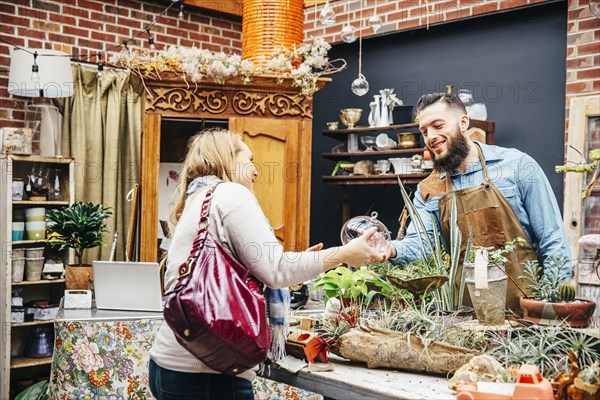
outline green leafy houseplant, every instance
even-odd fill
[[[108,226],[105,222],[108,217],[112,214],[107,207],[89,202],[83,202],[79,201],[63,209],[54,209],[47,212],[46,217],[48,224],[47,231],[48,229],[50,239],[49,244],[59,247],[59,251],[69,248],[73,249],[77,258],[77,266],[83,266],[83,254],[85,250],[105,245],[102,239],[103,234],[107,231]]]
[[[504,246],[498,249],[493,250],[488,253],[488,263],[507,263],[508,261],[507,255],[515,251],[519,247],[523,247],[526,242],[522,237],[517,237],[510,242],[506,242]],[[475,261],[475,255],[476,251],[474,249],[469,252],[469,255],[465,261],[471,263]]]
[[[325,303],[329,298],[336,297],[348,299],[355,303],[359,301],[361,297],[364,297],[364,304],[368,305],[375,295],[380,293],[385,296],[393,292],[393,287],[374,272],[367,270],[361,269],[353,271],[346,267],[339,267],[322,274],[314,280],[313,292],[323,288]],[[377,290],[369,289],[368,284],[369,283],[378,288]]]

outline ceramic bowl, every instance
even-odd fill
[[[326,123],[328,130],[337,130],[339,126],[338,122],[336,121],[331,121],[333,122],[328,122]]]
[[[390,158],[389,160],[391,163],[394,169],[394,173],[397,174],[405,174],[412,173],[412,159],[410,158]]]

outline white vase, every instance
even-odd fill
[[[390,114],[388,105],[386,104],[384,99],[381,99],[380,114],[380,118],[378,126],[381,127],[386,127],[390,125],[389,118],[389,114]]]
[[[368,118],[369,127],[375,127],[377,126],[375,120],[377,108],[377,103],[375,102],[370,102],[369,104],[370,108],[370,112]]]
[[[380,126],[381,110],[381,96],[379,95],[373,95],[374,99],[375,107],[373,119],[374,126],[376,127]]]

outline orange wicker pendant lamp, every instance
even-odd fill
[[[304,38],[304,9],[303,0],[243,0],[242,29],[242,57],[251,61],[258,67],[265,66],[273,51],[281,47],[290,48],[294,45],[300,45]]]

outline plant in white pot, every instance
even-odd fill
[[[46,217],[48,223],[49,243],[62,250],[70,248],[74,250],[77,261],[76,265],[67,265],[65,275],[66,289],[88,289],[88,280],[92,275],[92,269],[90,265],[83,264],[83,255],[85,250],[105,245],[102,238],[108,227],[105,221],[112,214],[108,208],[100,204],[79,201],[64,209],[54,209],[47,212]]]
[[[465,259],[463,266],[466,271],[465,281],[478,321],[483,324],[490,325],[502,325],[505,321],[505,308],[508,276],[505,272],[505,265],[508,261],[507,255],[515,251],[517,247],[521,247],[525,244],[525,240],[519,236],[508,242],[501,248],[487,252],[488,249],[484,249],[480,247],[470,251]],[[479,251],[482,262],[484,262],[482,271],[478,271],[476,264],[476,253]],[[484,254],[487,254],[487,264],[485,258]]]
[[[575,297],[575,287],[569,282],[571,278],[571,272],[567,265],[569,261],[563,256],[549,256],[542,268],[538,261],[528,261],[523,263],[525,275],[518,277],[530,283],[526,288],[532,291],[533,297],[520,297],[520,305],[523,310],[525,319],[541,325],[553,325],[566,323],[574,327],[588,327],[589,319],[594,312],[596,305],[595,301]]]

